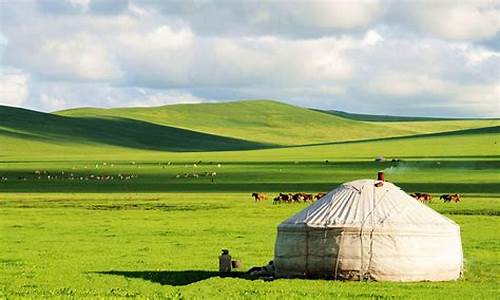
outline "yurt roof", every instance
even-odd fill
[[[449,219],[443,216],[424,204],[419,202],[392,183],[368,179],[362,179],[342,184],[311,205],[280,224],[280,228],[307,227],[342,227],[377,228],[391,230],[406,229],[423,230],[430,229],[428,231],[453,228],[458,229],[458,225]]]

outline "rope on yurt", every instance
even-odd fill
[[[308,276],[309,271],[308,269],[309,251],[309,232],[307,224],[306,224],[305,228],[306,240],[306,248],[305,265],[305,272],[304,274],[306,279]]]
[[[340,238],[340,242],[338,245],[337,256],[334,273],[334,279],[336,279],[338,278],[338,274],[339,262],[341,258],[342,253],[341,249],[342,250],[344,238],[344,229],[343,231],[342,229]]]
[[[379,203],[384,199],[387,194],[387,192],[383,194],[377,202],[376,200],[375,191],[375,185],[372,188],[372,208],[366,216],[362,222],[360,229],[360,241],[361,251],[360,255],[361,259],[361,264],[359,273],[360,281],[362,281],[365,275],[370,275],[369,270],[371,264],[373,252],[373,233],[375,229],[374,223],[373,214]],[[372,227],[370,231],[369,237],[370,241],[369,246],[369,251],[368,264],[366,269],[368,274],[365,274],[363,266],[364,266],[363,243],[363,238],[364,228],[366,221],[370,218]]]
[[[308,274],[308,269],[309,251],[309,235],[308,230],[309,212],[309,208],[306,213],[306,216],[304,224],[305,232],[306,245],[305,262],[305,270],[304,275],[306,279]]]
[[[323,277],[326,278],[328,277],[328,267],[326,254],[327,238],[327,224],[325,224],[323,230],[323,244],[322,242],[323,256],[322,264],[323,272]]]

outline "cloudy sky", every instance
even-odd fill
[[[366,113],[410,115],[500,117],[500,1],[291,1],[225,1],[71,0],[0,0],[0,104],[50,111],[72,107],[154,106],[172,103],[188,103],[242,99],[274,99],[303,106]]]

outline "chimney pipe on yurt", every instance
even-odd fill
[[[383,173],[383,171],[379,171],[377,175],[377,179],[380,181],[385,181],[384,171]]]
[[[417,201],[394,184],[385,181],[383,174],[378,173],[378,180],[368,179],[357,180],[342,184],[308,207],[279,224],[275,245],[274,264],[276,277],[292,277],[325,278],[351,280],[402,281],[445,281],[458,279],[462,276],[463,259],[460,229],[456,223],[438,213],[428,206]]]

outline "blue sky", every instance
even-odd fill
[[[109,107],[126,106],[152,106],[175,103],[190,103],[244,99],[274,99],[303,106],[364,113],[441,116],[500,117],[500,1],[211,1],[207,0],[187,1],[58,0],[16,1],[0,0],[0,104],[23,107],[46,111],[85,106]]]

